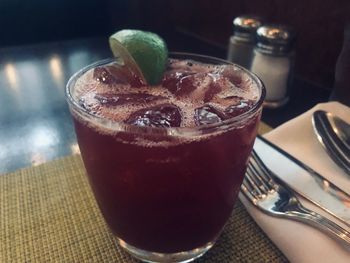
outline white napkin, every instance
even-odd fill
[[[345,246],[326,235],[322,232],[312,227],[295,221],[277,218],[266,215],[253,206],[241,193],[239,197],[252,217],[262,229],[290,261],[299,263],[308,262],[350,263],[350,247]],[[313,111],[320,109],[331,112],[350,123],[350,108],[336,102],[319,104],[305,113],[269,132],[264,137],[290,154],[303,162],[345,191],[350,194],[350,179],[332,160],[323,149],[314,133],[311,120]],[[325,215],[325,213],[304,199],[300,198],[302,202],[305,206]]]

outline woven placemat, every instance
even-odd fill
[[[0,175],[0,263],[15,262],[28,263],[43,262],[138,262],[121,249],[108,229],[100,213],[89,186],[81,159],[79,155],[75,155],[34,167],[25,168],[5,175]],[[242,204],[238,201],[229,222],[215,246],[197,262],[288,262],[285,258],[260,229],[246,211]]]

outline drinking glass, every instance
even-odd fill
[[[111,63],[112,59],[97,62],[82,69],[70,78],[66,88],[66,96],[74,123],[81,154],[90,184],[101,212],[120,246],[139,259],[151,262],[187,262],[202,255],[213,246],[230,216],[239,191],[257,132],[258,123],[260,119],[265,91],[263,84],[256,75],[236,65],[236,69],[258,90],[258,98],[249,110],[239,115],[217,123],[192,127],[166,128],[140,127],[97,116],[85,109],[73,95],[77,82],[83,74],[92,69]],[[217,65],[233,65],[232,63],[216,58],[194,54],[172,53],[171,58],[190,60]]]

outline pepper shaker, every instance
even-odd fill
[[[234,34],[230,37],[228,51],[228,55],[227,59],[230,61],[240,65],[246,68],[250,67],[253,51],[255,44],[255,35],[257,28],[262,25],[262,20],[258,17],[245,15],[247,16],[240,16],[234,19],[233,22]]]
[[[265,25],[257,29],[257,43],[254,49],[251,67],[250,70],[259,76],[265,85],[266,91],[264,106],[268,108],[277,108],[287,103],[289,99],[289,94],[293,72],[293,68],[295,55],[294,46],[295,35],[293,30],[291,28],[281,25]]]

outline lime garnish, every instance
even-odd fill
[[[110,36],[109,41],[112,52],[115,57],[119,57],[123,60],[124,64],[131,68],[131,70],[145,79],[149,85],[155,85],[159,83],[162,78],[168,58],[168,52],[167,47],[163,39],[156,34],[138,30],[121,30]]]

